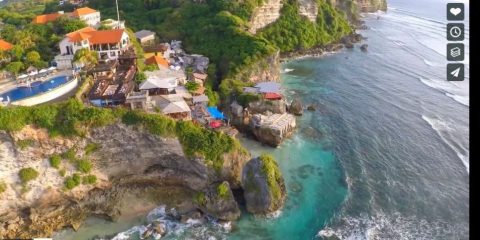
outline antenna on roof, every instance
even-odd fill
[[[118,7],[118,0],[116,0],[116,4],[117,18],[117,22],[118,20],[117,25],[118,25],[117,28],[118,29],[122,28],[120,26],[119,8]]]

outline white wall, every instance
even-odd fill
[[[12,105],[23,106],[31,106],[36,105],[50,101],[59,97],[73,90],[78,84],[78,79],[75,79],[65,84],[50,91],[24,99],[19,100],[11,103]]]
[[[84,21],[90,26],[100,26],[100,12],[97,12],[93,13],[80,16],[80,19]]]

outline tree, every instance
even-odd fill
[[[20,61],[24,53],[24,49],[20,46],[18,45],[14,45],[12,49],[10,51],[11,57],[12,55],[12,60],[15,61]]]
[[[84,64],[85,67],[90,68],[97,64],[98,62],[98,55],[96,51],[92,51],[88,49],[84,48],[77,51],[74,56],[74,61],[80,62],[80,63]]]
[[[10,55],[7,51],[1,50],[0,51],[0,63],[4,62],[8,62],[10,59]]]
[[[65,17],[61,17],[54,21],[53,24],[54,31],[58,34],[63,34],[61,35],[68,33],[81,29],[88,26],[84,21],[77,19],[73,19]]]
[[[5,68],[7,71],[17,76],[18,73],[24,68],[24,64],[21,62],[10,62]]]
[[[39,53],[36,51],[31,51],[26,54],[26,63],[30,64],[31,65],[35,65],[35,66],[41,61],[41,57]]]

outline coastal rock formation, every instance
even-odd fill
[[[271,23],[275,22],[280,16],[281,15],[280,11],[283,6],[283,2],[280,0],[265,0],[263,4],[255,10],[251,17],[250,23],[250,27],[249,31],[254,34],[260,29],[266,26]]]
[[[285,112],[284,114],[270,114],[266,115],[258,114],[253,115],[250,121],[250,127],[252,132],[258,141],[274,147],[276,147],[286,138],[290,137],[293,133],[296,127],[296,121],[294,116]]]
[[[242,181],[246,203],[246,207],[248,211],[254,214],[267,214],[279,210],[284,204],[286,196],[286,190],[284,180],[274,159],[270,156],[266,155],[262,155],[249,161],[243,170]]]
[[[204,212],[216,218],[221,220],[232,221],[238,219],[240,216],[240,210],[235,200],[232,192],[228,183],[229,182],[224,182],[220,184],[214,184],[208,188],[205,193],[201,192],[196,197],[196,202],[199,209]]]
[[[259,30],[276,21],[281,15],[281,10],[283,6],[283,2],[280,0],[265,0],[262,5],[255,10],[250,19],[250,24],[249,32],[255,34]],[[298,0],[299,8],[299,14],[308,18],[310,21],[315,22],[318,15],[318,5],[316,0]]]
[[[268,100],[263,100],[263,99],[258,101],[250,102],[248,106],[248,110],[251,114],[255,114],[259,113],[262,114],[268,112],[279,114],[282,114],[287,112],[287,105],[284,99],[272,101]]]
[[[241,80],[245,82],[254,82],[252,83],[267,81],[273,81],[278,82],[280,79],[280,53],[278,50],[277,52],[257,61],[247,68],[242,69],[242,71],[236,74],[235,79]]]
[[[295,115],[299,116],[303,115],[303,104],[300,98],[295,98],[292,102],[289,108],[289,112]]]
[[[226,181],[230,201],[214,198],[210,199],[209,203],[215,211],[204,211],[221,219],[237,219],[240,213],[231,194],[230,186],[240,187],[243,166],[250,158],[248,152],[239,150],[224,155],[224,167],[218,171],[204,163],[203,159],[186,157],[178,140],[174,138],[164,138],[153,135],[140,128],[117,124],[90,130],[84,138],[49,137],[45,130],[26,127],[22,131],[8,133],[0,131],[1,180],[7,184],[7,190],[0,195],[0,238],[27,238],[42,236],[51,236],[53,232],[66,227],[78,228],[88,216],[95,215],[115,220],[124,215],[148,212],[157,206],[163,204],[170,208],[174,208],[184,213],[196,210],[195,196],[200,192],[208,192],[215,183]],[[73,147],[77,148],[76,158],[88,158],[92,163],[93,167],[90,173],[97,176],[97,182],[92,185],[82,184],[69,191],[63,190],[65,178],[60,175],[58,170],[50,166],[47,158],[54,153],[63,153]],[[22,189],[18,175],[18,170],[25,167],[34,167],[39,173],[38,178],[29,182]],[[65,170],[67,177],[78,171],[69,161],[63,160],[60,167]],[[86,156],[85,146],[95,142],[100,148]],[[32,145],[20,149],[18,142],[25,140],[31,141]]]

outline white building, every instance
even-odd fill
[[[80,49],[89,49],[98,52],[99,58],[104,59],[117,59],[120,54],[129,48],[130,42],[128,35],[124,29],[105,30],[99,31],[91,27],[87,27],[77,31],[67,34],[65,38],[59,43],[60,55],[56,56],[55,59],[59,68],[71,68],[71,64],[67,63],[73,59],[73,55]]]
[[[74,10],[70,15],[72,17],[82,20],[90,26],[95,27],[101,26],[100,25],[101,19],[100,13],[99,11],[86,7],[82,7],[84,8],[79,8]]]

